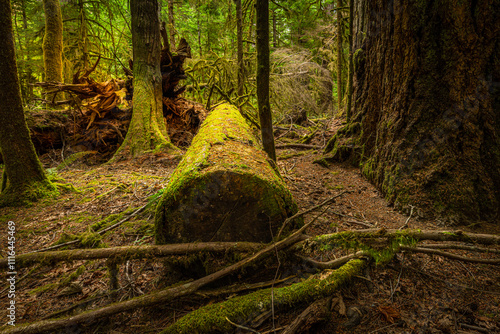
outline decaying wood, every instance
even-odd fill
[[[315,324],[327,320],[327,319],[331,312],[330,307],[332,297],[327,297],[314,302],[301,313],[281,334],[288,334],[305,333]]]
[[[249,252],[255,251],[262,247],[262,244],[245,242],[210,242],[206,243],[192,243],[180,244],[158,245],[132,246],[125,246],[108,248],[90,249],[82,249],[33,253],[16,255],[16,263],[22,266],[27,266],[36,263],[46,263],[48,264],[63,261],[102,259],[106,258],[121,262],[132,259],[162,257],[174,255],[180,255],[197,253],[202,252],[210,252],[223,253],[228,251]],[[6,267],[8,262],[6,258],[0,260],[0,268]]]
[[[74,111],[73,117],[61,119],[52,112],[36,113],[37,122],[32,122],[32,126],[28,123],[37,153],[41,155],[51,150],[62,148],[67,150],[71,153],[85,151],[96,153],[92,159],[87,158],[88,162],[100,163],[109,159],[124,140],[131,119],[132,109],[128,107],[126,101],[132,100],[133,90],[133,62],[129,61],[130,69],[124,67],[127,80],[112,79],[104,82],[98,82],[91,77],[99,62],[100,57],[91,68],[85,71],[79,71],[75,73],[71,84],[56,82],[44,82],[33,84],[43,88],[49,94],[65,92],[69,99],[64,101],[58,101],[57,105],[68,104]],[[163,113],[168,125],[168,132],[173,144],[179,146],[188,146],[199,126],[206,116],[207,112],[202,105],[179,97],[185,87],[178,87],[179,82],[186,78],[183,66],[185,59],[191,57],[190,47],[185,39],[181,39],[179,45],[175,51],[171,52],[167,45],[162,49],[161,64],[163,99]],[[54,128],[49,127],[46,123],[47,118],[50,123],[54,123]],[[52,117],[56,117],[57,122],[52,122]],[[45,124],[42,128],[38,129],[40,124]],[[45,119],[40,123],[40,117]]]

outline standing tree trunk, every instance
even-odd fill
[[[128,157],[133,158],[148,152],[163,150],[178,150],[170,141],[167,132],[166,123],[163,116],[162,95],[162,76],[160,70],[160,56],[161,46],[160,35],[159,6],[157,0],[130,0],[132,22],[133,68],[134,77],[133,82],[134,91],[133,98],[133,112],[131,121],[124,141],[113,157],[112,161]]]
[[[173,0],[168,0],[168,10],[169,30],[170,44],[172,48],[175,48],[176,43],[175,42],[175,35],[176,35],[175,31],[174,12],[174,4]],[[170,50],[171,52],[175,50]]]
[[[273,31],[273,47],[276,48],[278,47],[278,39],[277,24],[277,20],[276,13],[273,9],[272,13]]]
[[[342,73],[342,46],[343,42],[342,37],[343,33],[342,32],[343,28],[342,27],[342,14],[343,0],[338,0],[337,7],[337,88],[338,108],[339,112],[342,105],[343,94]]]
[[[89,58],[88,38],[87,25],[87,21],[84,4],[83,0],[78,0],[78,4],[80,12],[79,11],[80,34],[80,38],[82,49],[82,68],[85,72],[89,67]]]
[[[500,10],[498,0],[468,1],[448,0],[427,2],[412,0],[402,0],[396,5],[390,0],[361,1],[355,0],[354,69],[353,119],[351,124],[340,130],[327,146],[327,157],[336,160],[349,160],[361,166],[363,172],[397,207],[406,210],[412,205],[417,207],[416,213],[431,213],[448,221],[462,223],[481,220],[498,221],[500,202],[500,57]]]
[[[234,0],[236,5],[236,14],[237,36],[237,51],[238,73],[238,97],[242,97],[244,93],[244,74],[243,51],[243,30],[242,7],[241,0]]]
[[[62,60],[63,44],[63,27],[61,10],[59,0],[43,0],[45,16],[45,34],[43,40],[43,55],[45,74],[45,81],[63,82],[63,64]]]
[[[5,166],[0,195],[0,207],[12,205],[24,205],[41,197],[48,194],[55,195],[57,191],[47,178],[41,164],[38,159],[33,145],[30,139],[29,131],[25,121],[20,92],[19,81],[15,56],[15,50],[12,26],[10,0],[0,0],[0,49],[0,98],[0,120],[2,125],[0,129],[0,146]]]
[[[349,0],[349,49],[348,70],[347,97],[346,114],[346,118],[347,122],[350,122],[351,112],[352,99],[353,83],[353,25],[354,7],[354,3],[353,5],[354,0]]]
[[[269,98],[269,23],[269,5],[268,0],[257,0],[256,4],[257,20],[256,24],[257,28],[257,40],[256,44],[257,48],[257,91],[259,114],[264,151],[269,155],[270,159],[276,162],[276,157],[272,124],[272,117]]]

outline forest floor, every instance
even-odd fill
[[[500,266],[453,261],[436,255],[403,253],[384,266],[372,266],[335,295],[336,305],[326,320],[303,332],[316,333],[500,333]],[[72,184],[76,189],[66,189],[58,199],[45,199],[28,208],[0,208],[0,222],[14,221],[16,225],[16,253],[21,254],[45,248],[55,243],[74,239],[74,235],[84,235],[85,247],[140,245],[153,244],[154,204],[147,208],[101,238],[89,232],[116,223],[150,202],[166,184],[179,160],[171,156],[159,154],[111,165],[88,166],[80,161],[51,174],[58,183]],[[347,165],[333,164],[326,168],[314,163],[321,151],[278,150],[280,170],[300,209],[307,209],[345,190],[350,191],[340,197],[306,232],[309,236],[370,227],[399,228],[407,222],[410,229],[454,230],[459,228],[446,226],[441,222],[410,217],[397,212],[361,174],[359,169]],[[16,324],[46,319],[58,311],[79,304],[75,308],[58,316],[105,305],[110,302],[106,293],[109,281],[104,259],[91,261],[77,261],[48,266],[41,264],[28,268],[19,268],[16,289]],[[78,326],[65,329],[62,333],[156,333],[183,315],[203,305],[231,297],[226,295],[213,297],[200,293],[177,299],[166,305],[113,316],[87,328]],[[120,266],[118,301],[164,287],[162,262],[158,260],[132,260]],[[290,278],[280,284],[289,284],[313,274],[315,270],[304,264],[284,260],[279,270],[279,279]],[[289,311],[275,314],[274,321],[268,320],[255,329],[262,333],[278,333],[309,305]],[[252,274],[241,275],[241,282],[271,281],[278,267],[278,260],[274,259]],[[459,229],[476,233],[500,234],[500,224],[479,223]],[[335,122],[314,138],[312,144],[324,145],[341,123]],[[0,319],[6,324],[7,291],[2,284],[0,288]],[[334,250],[327,253],[308,254],[317,260],[326,261],[345,254],[346,250]],[[46,168],[60,164],[60,151],[43,157]],[[0,233],[1,245],[6,245],[6,233]],[[306,223],[316,216],[316,212],[305,216]],[[6,246],[1,249],[2,257],[6,256]],[[492,253],[473,256],[488,258]],[[247,332],[237,328],[238,333]]]

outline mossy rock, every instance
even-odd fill
[[[238,241],[269,242],[276,235],[284,220],[297,212],[297,207],[276,168],[274,164],[257,144],[257,140],[252,134],[248,125],[235,107],[224,103],[212,111],[203,124],[173,175],[157,207],[155,222],[155,235],[157,244],[199,241]]]

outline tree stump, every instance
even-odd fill
[[[228,104],[223,104],[212,111],[203,124],[170,180],[169,184],[158,205],[155,220],[156,244],[202,241],[238,241],[269,242],[276,234],[284,220],[297,212],[297,207],[274,164],[259,146],[248,125],[235,107]]]

